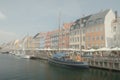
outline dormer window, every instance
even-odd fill
[[[70,30],[73,30],[74,28],[74,26],[72,26]]]
[[[84,24],[79,25],[82,27],[84,27]]]
[[[76,29],[80,29],[78,28],[80,27],[77,23],[76,28]]]
[[[84,18],[83,22],[85,23],[86,21]]]
[[[103,22],[103,19],[101,18],[97,18],[95,22],[96,23],[98,24]]]
[[[87,23],[90,25],[94,24],[93,23],[93,20],[91,20]]]

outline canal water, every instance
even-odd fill
[[[120,80],[120,72],[113,72],[104,70],[94,69],[76,69],[65,67],[61,67],[54,65],[50,64],[46,61],[42,60],[32,60],[19,58],[19,57],[7,54],[0,54],[0,80]]]

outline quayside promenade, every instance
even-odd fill
[[[82,50],[82,52],[80,50],[72,49],[35,49],[37,50],[29,49],[25,49],[24,51],[26,55],[34,55],[34,58],[37,59],[47,60],[51,55],[57,53],[55,52],[59,52],[74,53],[79,53],[77,54],[83,53],[80,55],[84,57],[84,60],[89,62],[90,67],[98,68],[102,69],[113,70],[120,71],[120,49],[118,48],[106,49],[108,48],[102,48],[100,49],[95,49],[97,50],[93,49],[87,50]],[[10,53],[15,55],[23,53],[23,50],[12,50]]]

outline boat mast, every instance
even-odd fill
[[[82,25],[81,27],[82,23],[82,18],[81,18],[79,23],[80,29],[80,53],[82,53]]]
[[[60,29],[61,24],[60,26],[61,22],[61,12],[59,12],[58,22],[59,26],[57,27],[59,27],[58,36],[58,49],[60,52],[60,31],[61,27]]]

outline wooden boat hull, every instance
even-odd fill
[[[88,69],[89,67],[88,63],[86,62],[66,62],[57,60],[57,61],[53,59],[48,59],[49,63],[57,64],[61,66],[66,66],[76,68],[81,68]]]

